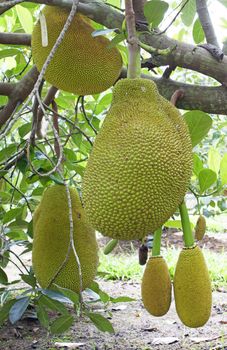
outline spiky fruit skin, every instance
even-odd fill
[[[198,240],[202,240],[206,231],[206,221],[204,216],[200,215],[197,221],[195,229],[195,238]]]
[[[163,257],[159,256],[154,256],[156,257],[151,257],[148,261],[143,275],[141,289],[142,299],[144,306],[149,313],[154,316],[161,316],[165,315],[168,311],[170,307],[171,301],[171,281],[169,273],[167,264]]]
[[[204,257],[202,252],[198,246],[191,248],[184,248],[179,255],[174,278],[174,292],[176,308],[179,317],[184,325],[193,328],[202,327],[208,320],[210,316],[212,303],[212,293],[211,284],[208,271]]]
[[[55,185],[46,189],[39,205],[35,211],[33,220],[34,226],[34,237],[32,255],[33,268],[38,281],[42,288],[47,288],[51,280],[62,264],[67,254],[70,236],[69,219],[69,211],[66,190],[65,186]],[[98,262],[98,248],[95,235],[95,232],[87,221],[78,193],[75,189],[70,188],[70,192],[72,205],[74,233],[74,244],[81,264],[82,274],[82,283],[83,289],[87,288],[93,280],[96,274]],[[71,249],[68,261],[54,281],[59,286],[70,289],[76,292],[80,291],[80,283],[77,263],[74,255]]]
[[[83,180],[82,193],[83,200],[88,217],[94,228],[104,235],[121,240],[141,239],[150,232],[154,232],[173,214],[182,200],[187,189],[191,174],[192,166],[192,146],[187,126],[176,108],[159,95],[156,85],[151,81],[143,79],[125,79],[117,82],[114,88],[112,104],[101,129],[95,140],[94,146],[88,161]]]
[[[92,37],[91,34],[94,30],[92,26],[92,21],[82,15],[77,13],[74,18],[72,23],[66,33],[63,40],[50,63],[44,76],[47,81],[59,89],[81,95],[96,94],[106,90],[113,85],[119,76],[122,66],[122,59],[119,51],[115,48],[108,48],[110,41],[106,38],[102,36]],[[41,70],[45,61],[57,39],[66,21],[69,14],[68,10],[57,7],[49,6],[45,6],[43,13],[46,18],[48,34],[48,47],[42,47],[40,22],[38,21],[34,28],[32,35],[32,52],[33,58],[38,70]]]

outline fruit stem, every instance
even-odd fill
[[[154,233],[153,245],[152,250],[152,256],[158,256],[160,255],[161,239],[162,231],[162,227],[158,228]]]
[[[133,79],[138,78],[140,77],[141,73],[140,51],[140,49],[138,37],[136,31],[135,12],[134,12],[132,0],[125,0],[125,18],[127,27],[127,31],[128,55],[128,63],[127,78]]]
[[[193,235],[189,218],[188,211],[184,200],[180,205],[179,207],[181,219],[183,231],[183,236],[185,247],[192,247],[194,244],[194,239]]]

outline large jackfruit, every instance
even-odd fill
[[[195,238],[198,240],[202,240],[205,234],[206,230],[206,220],[204,216],[202,215],[200,215],[196,223],[195,230]]]
[[[101,129],[96,138],[92,152],[88,161],[83,180],[82,193],[84,203],[88,218],[94,227],[104,235],[114,238],[123,240],[140,239],[150,232],[154,232],[158,228],[173,214],[182,200],[187,189],[192,170],[192,148],[189,133],[186,125],[175,107],[159,95],[156,85],[151,81],[143,79],[125,79],[117,82],[114,89],[112,104]]]
[[[203,326],[208,320],[210,316],[212,303],[212,295],[211,284],[207,267],[202,252],[198,246],[191,248],[184,248],[181,252],[177,264],[174,279],[174,290],[176,309],[179,317],[184,324],[189,327],[195,328]]]
[[[141,289],[142,299],[144,306],[149,313],[154,316],[161,316],[165,315],[168,311],[170,307],[171,301],[171,281],[169,273],[167,264],[163,257],[159,256],[154,256],[149,259],[147,264],[143,275]]]
[[[122,66],[122,59],[119,51],[115,48],[108,48],[110,41],[106,38],[102,36],[92,37],[91,34],[94,30],[92,26],[92,21],[81,14],[77,13],[50,63],[44,76],[47,81],[59,89],[81,95],[95,94],[104,91],[113,85],[119,76]],[[46,17],[48,36],[48,46],[43,48],[42,43],[40,22],[38,21],[34,28],[32,35],[32,50],[33,58],[39,72],[57,39],[66,21],[69,14],[68,10],[57,7],[49,6],[45,6],[43,13]]]
[[[70,234],[69,221],[69,213],[66,188],[60,185],[55,185],[46,189],[44,193],[41,201],[34,214],[33,223],[34,221],[34,236],[32,256],[33,268],[38,281],[42,288],[46,288],[57,271],[62,264],[66,256],[69,245]],[[80,261],[82,272],[82,283],[83,289],[87,288],[94,278],[96,274],[98,262],[98,249],[94,231],[88,223],[76,189],[70,188],[70,192],[72,205],[74,230],[74,242],[76,251]],[[79,276],[77,263],[74,255],[71,249],[68,261],[54,281],[57,285],[79,292],[80,288]]]

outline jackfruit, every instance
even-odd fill
[[[143,275],[141,289],[142,299],[144,306],[149,313],[154,316],[161,316],[165,315],[168,311],[170,307],[171,301],[171,281],[168,269],[166,262],[162,256],[154,256],[149,259],[147,264]]]
[[[118,244],[118,240],[114,239],[113,239],[111,240],[110,240],[107,244],[104,249],[104,254],[107,255],[111,253],[117,245]]]
[[[212,303],[212,295],[211,284],[208,271],[204,257],[199,247],[196,246],[192,248],[184,248],[180,253],[176,268],[174,279],[174,290],[176,309],[179,317],[183,324],[192,328],[202,327],[208,320],[210,316]]]
[[[122,66],[122,59],[119,51],[115,48],[109,48],[110,41],[106,38],[102,36],[92,37],[91,33],[94,31],[91,20],[81,14],[77,13],[74,18],[62,41],[48,67],[44,76],[46,80],[57,88],[80,95],[96,94],[106,90],[114,84],[118,78],[120,74]],[[42,45],[40,20],[35,26],[32,35],[32,52],[33,58],[38,70],[41,70],[67,19],[69,11],[59,7],[45,6],[43,13],[46,19],[48,35],[48,46],[44,47]]]
[[[46,289],[65,259],[68,250],[70,238],[69,213],[66,189],[65,186],[55,185],[46,189],[39,205],[35,211],[33,220],[34,226],[34,237],[32,255],[33,268],[38,281],[42,288]],[[82,283],[83,289],[87,288],[93,280],[96,274],[98,262],[98,249],[94,230],[88,223],[78,194],[75,189],[70,188],[73,215],[74,235],[74,242],[76,251],[80,261],[82,273]],[[73,252],[71,249],[68,261],[54,281],[54,283],[62,287],[70,289],[76,292],[80,291],[80,283],[77,263]]]
[[[117,82],[114,88],[112,104],[101,129],[96,138],[93,149],[87,163],[83,180],[82,196],[88,218],[95,229],[102,233],[103,235],[122,240],[140,239],[159,228],[175,211],[183,198],[189,183],[192,167],[192,146],[187,126],[176,108],[169,102],[160,96],[154,82],[143,79],[125,79]]]
[[[195,229],[195,238],[198,240],[202,240],[206,231],[206,221],[204,216],[202,215],[200,215],[197,221]]]

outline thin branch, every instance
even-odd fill
[[[88,116],[87,117],[86,111],[84,107],[84,101],[85,103],[84,98],[84,96],[82,96],[81,99],[81,106],[82,112],[88,124],[89,125],[96,135],[97,135],[97,131],[95,127],[93,125],[91,121]]]
[[[45,111],[46,109],[45,105],[46,106],[49,106],[52,102],[53,101],[58,90],[58,89],[53,86],[51,86],[48,91],[45,97],[44,98],[43,103]],[[37,116],[37,128],[36,133],[38,138],[43,138],[44,136],[42,133],[42,123],[43,115],[43,111],[39,106]]]
[[[4,175],[2,178],[15,190],[23,197],[25,201],[30,212],[32,213],[32,211],[29,203],[27,198],[26,197],[22,191],[21,193],[21,189],[20,191],[16,186],[14,186],[12,182],[10,182]]]
[[[172,25],[178,17],[182,11],[189,1],[190,0],[186,0],[176,14],[171,21],[164,30],[158,33],[158,35],[162,35],[162,34],[166,33],[166,32]]]
[[[214,45],[219,48],[219,46],[212,22],[207,6],[207,1],[205,0],[196,0],[196,5],[198,16],[205,34],[206,39],[207,43]]]
[[[132,79],[140,77],[140,72],[141,68],[140,61],[140,50],[139,43],[136,31],[135,14],[133,8],[132,0],[125,0],[125,18],[127,26],[127,31],[128,53],[128,72],[127,77]]]
[[[21,45],[30,46],[31,44],[31,35],[22,33],[16,33],[0,32],[0,44],[17,45]]]

